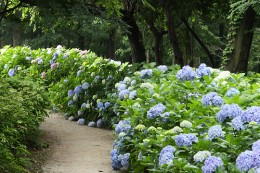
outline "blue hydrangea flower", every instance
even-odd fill
[[[69,100],[68,103],[68,105],[69,107],[73,105],[74,101],[73,100]]]
[[[253,107],[249,107],[246,111],[245,110],[241,117],[242,120],[245,124],[246,122],[249,123],[253,121],[257,123],[260,123],[260,107],[255,106],[251,106]]]
[[[204,166],[202,166],[202,172],[205,173],[213,173],[217,170],[216,169],[223,166],[223,162],[221,158],[215,156],[211,156],[207,158],[204,163]]]
[[[8,72],[8,75],[11,77],[15,75],[15,70],[14,69],[10,69]]]
[[[128,133],[131,129],[131,125],[129,121],[127,120],[123,120],[119,121],[120,122],[116,125],[115,130],[116,134],[118,134],[122,132]]]
[[[7,69],[9,67],[8,64],[5,64],[4,67],[4,69]]]
[[[257,168],[254,173],[260,173],[260,168]]]
[[[89,88],[89,83],[85,82],[82,84],[82,89],[86,90],[87,89]]]
[[[219,96],[218,95],[216,92],[211,92],[209,93],[204,96],[203,95],[202,102],[204,106],[206,106],[210,105],[215,106],[221,106],[223,103],[223,99]]]
[[[85,119],[81,118],[79,120],[78,118],[77,124],[80,125],[84,125],[85,123]]]
[[[127,87],[127,85],[123,83],[119,83],[117,88],[119,92],[120,91],[125,90]]]
[[[170,112],[166,112],[161,114],[160,113],[160,117],[161,117],[163,122],[167,122],[168,121],[170,116]]]
[[[122,168],[120,168],[126,170],[128,168],[129,164],[129,159],[130,153],[125,153],[127,154],[122,154],[118,155],[118,160],[121,162]]]
[[[38,58],[36,59],[39,65],[44,63],[42,58]]]
[[[235,130],[239,131],[240,130],[244,130],[245,128],[244,124],[241,118],[241,116],[239,116],[235,118],[231,121],[232,125],[232,126],[234,129]]]
[[[160,103],[156,105],[152,107],[151,107],[149,111],[147,111],[147,115],[148,119],[150,119],[154,118],[158,116],[165,111],[166,107],[161,103]]]
[[[122,90],[119,92],[118,96],[122,101],[127,95],[128,97],[129,91],[127,89],[123,89],[125,90]]]
[[[131,99],[134,99],[135,98],[137,93],[135,89],[133,92],[132,90],[129,94],[129,98]]]
[[[197,139],[196,135],[192,134],[180,134],[175,138],[175,142],[178,147],[187,146],[187,147],[191,146],[193,142],[198,142],[198,137]]]
[[[104,106],[106,110],[111,104],[110,102],[105,102]]]
[[[161,65],[156,68],[158,69],[163,73],[165,73],[168,69],[166,65]]]
[[[57,58],[59,54],[56,52],[53,54],[53,58],[57,59],[55,58]]]
[[[118,150],[119,149],[115,149],[111,150],[111,155],[110,156],[112,163],[112,167],[114,170],[118,170],[122,167],[121,163],[118,158],[119,153]]]
[[[220,125],[215,125],[211,127],[210,128],[208,131],[208,136],[210,140],[211,140],[215,139],[213,138],[224,137],[224,131],[223,133],[222,129]]]
[[[260,140],[257,140],[257,141],[253,143],[252,147],[252,151],[256,152],[260,152]]]
[[[236,166],[241,172],[245,171],[245,172],[252,168],[259,168],[260,166],[260,156],[259,152],[257,152],[246,150],[245,152],[239,153],[241,154],[237,157],[236,162]]]
[[[224,122],[226,118],[231,118],[229,119],[235,118],[242,115],[243,111],[237,104],[232,104],[230,105],[226,104],[222,106],[220,111],[217,113],[216,118],[220,123]]]
[[[86,109],[87,104],[85,103],[84,102],[81,106],[82,109]]]
[[[143,78],[147,78],[151,76],[152,76],[152,69],[143,69],[145,70],[141,70],[140,73],[140,77]]]
[[[77,73],[78,78],[80,75],[81,77],[82,70],[79,70]]]
[[[88,123],[89,128],[90,127],[94,127],[95,126],[95,122],[93,121],[92,121]]]
[[[178,78],[176,79],[183,80],[192,80],[196,78],[196,74],[190,66],[183,66],[182,69],[180,69],[177,73],[176,77]]]
[[[76,93],[72,90],[68,90],[68,97],[70,97],[74,95]]]
[[[63,83],[65,84],[69,81],[67,79],[64,79]]]
[[[102,119],[98,119],[96,124],[99,129],[102,125]]]
[[[198,68],[196,71],[199,78],[203,78],[202,77],[207,75],[208,77],[210,74],[210,68],[205,65],[207,64],[202,63]]]
[[[98,81],[101,77],[102,76],[97,75],[94,80],[94,81]]]
[[[75,94],[79,95],[82,91],[83,90],[81,86],[76,86],[74,90]]]
[[[176,150],[173,146],[169,145],[165,147],[161,150],[159,158],[159,166],[163,166],[162,165],[170,163],[174,157],[174,153]]]
[[[228,97],[232,97],[232,96],[240,94],[240,91],[238,89],[234,88],[230,88],[227,92],[226,94]]]
[[[98,102],[97,104],[97,108],[100,110],[104,110],[105,108],[103,102]]]

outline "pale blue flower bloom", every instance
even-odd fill
[[[163,73],[165,73],[168,69],[166,65],[161,65],[156,68],[158,69]]]
[[[103,110],[105,109],[103,102],[98,102],[97,104],[97,108],[102,111]]]
[[[176,77],[178,78],[176,79],[183,80],[192,80],[196,78],[196,74],[190,66],[183,66],[182,69],[180,69],[177,73]]]
[[[82,70],[79,70],[77,73],[78,78],[80,75],[81,77]]]
[[[240,94],[240,91],[238,89],[234,88],[230,88],[227,92],[226,94],[228,97],[232,97],[232,96]]]
[[[152,74],[152,69],[143,69],[145,70],[141,70],[140,73],[140,77],[143,78],[147,78],[151,76]]]
[[[117,89],[119,91],[125,90],[127,87],[127,85],[123,83],[119,83]]]
[[[131,129],[131,125],[129,121],[127,120],[122,120],[116,125],[115,130],[116,134],[118,134],[122,132],[128,133]]]
[[[80,125],[84,125],[85,123],[85,119],[81,118],[79,120],[78,118],[77,124]]]
[[[69,107],[73,105],[74,101],[73,100],[69,100],[68,103],[68,105]]]
[[[239,116],[235,118],[231,121],[232,125],[232,126],[234,129],[235,130],[239,131],[240,130],[244,130],[245,128],[244,124],[241,118],[241,116]]]
[[[8,75],[11,77],[15,75],[15,70],[14,69],[10,69],[8,72]]]
[[[245,152],[239,153],[241,154],[237,157],[236,162],[236,166],[241,172],[246,171],[247,171],[252,168],[259,168],[260,166],[260,153],[258,152],[257,152],[246,150]]]
[[[191,146],[193,142],[198,142],[198,137],[197,139],[196,135],[192,134],[180,134],[175,138],[175,142],[178,147],[187,146],[187,147]]]
[[[67,79],[64,79],[63,83],[65,84],[69,81]]]
[[[111,104],[110,102],[105,102],[104,106],[106,110]]]
[[[246,122],[249,123],[253,121],[259,124],[260,122],[260,107],[255,106],[251,106],[253,107],[249,107],[246,111],[245,110],[241,117],[242,120],[245,124]]]
[[[87,89],[89,88],[89,83],[85,82],[82,84],[82,89],[86,90]]]
[[[86,109],[87,104],[85,103],[84,102],[81,106],[82,109]]]
[[[133,92],[132,90],[129,94],[129,98],[131,99],[134,99],[135,98],[137,93],[135,89]]]
[[[223,166],[223,162],[221,158],[215,156],[211,156],[209,157],[205,160],[204,165],[202,168],[202,172],[205,173],[213,173],[217,170],[216,169]]]
[[[125,153],[127,154],[121,154],[118,156],[118,160],[121,162],[122,168],[122,169],[126,170],[128,168],[129,164],[129,159],[130,153]]]
[[[102,125],[102,119],[98,119],[96,124],[99,129]]]
[[[92,121],[88,123],[89,128],[90,127],[94,127],[95,126],[95,122],[93,121]]]
[[[222,129],[220,125],[215,125],[211,127],[210,128],[208,131],[208,136],[210,140],[212,140],[216,138],[223,137],[224,137],[224,131],[223,133]]]
[[[122,90],[119,92],[118,96],[122,101],[127,95],[128,97],[129,91],[127,89],[123,89],[125,90]]]
[[[79,95],[82,91],[82,87],[80,86],[76,86],[74,90],[75,94]]]
[[[174,153],[176,150],[173,146],[169,145],[165,147],[161,150],[159,158],[159,166],[161,166],[165,164],[169,164],[172,160],[174,157]]]
[[[257,140],[257,141],[253,143],[252,147],[252,151],[256,152],[260,152],[260,140]]]
[[[231,118],[229,119],[235,118],[242,115],[243,111],[237,104],[232,104],[230,105],[226,104],[222,106],[220,111],[217,113],[216,118],[220,123],[224,122],[226,118]]]
[[[147,115],[148,119],[150,119],[154,118],[158,116],[165,111],[166,107],[161,103],[160,103],[156,105],[152,107],[151,107],[149,111],[147,111]]]
[[[218,95],[216,92],[211,92],[209,93],[204,96],[203,95],[202,102],[204,106],[206,106],[210,105],[215,106],[221,106],[223,103],[223,99],[219,96]]]
[[[199,78],[203,78],[202,77],[207,75],[208,77],[210,74],[210,68],[205,65],[207,64],[202,63],[198,68],[196,71]]]

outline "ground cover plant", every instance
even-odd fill
[[[0,74],[6,80],[18,77],[27,77],[36,82],[40,82],[49,94],[49,101],[55,111],[63,111],[66,118],[77,121],[79,125],[114,127],[116,138],[111,154],[112,168],[137,172],[201,172],[205,173],[218,172],[258,172],[260,167],[259,143],[260,117],[259,99],[260,87],[259,74],[249,73],[246,77],[243,73],[237,74],[210,68],[203,63],[197,68],[173,66],[155,66],[155,64],[144,64],[138,71],[136,66],[102,58],[97,56],[91,51],[83,51],[76,49],[66,49],[60,46],[56,48],[33,50],[26,47],[11,48],[7,47],[1,50],[0,66],[2,70]]]

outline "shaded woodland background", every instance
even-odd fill
[[[195,0],[191,1],[187,0],[115,0],[0,0],[0,48],[6,45],[17,46],[29,46],[34,49],[40,48],[55,47],[60,44],[68,48],[90,49],[100,56],[125,62],[127,61],[135,63],[148,62],[156,62],[157,65],[161,64],[172,65],[170,64],[188,65],[196,67],[203,62],[212,67],[225,69],[234,72],[244,72],[251,71],[260,72],[260,0]]]

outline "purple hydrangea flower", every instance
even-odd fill
[[[134,99],[135,98],[137,93],[135,89],[133,92],[132,90],[129,94],[129,98],[131,99]]]
[[[183,66],[182,69],[180,69],[177,73],[176,77],[178,78],[176,79],[183,80],[192,80],[196,78],[196,74],[190,66]]]
[[[82,84],[82,89],[86,90],[87,89],[89,88],[89,83],[85,82]]]
[[[199,78],[203,78],[202,77],[207,75],[208,77],[210,74],[210,68],[205,65],[207,64],[202,63],[198,68],[196,71]]]
[[[90,127],[94,127],[95,126],[95,122],[93,121],[92,121],[88,123],[89,128]]]
[[[165,147],[161,150],[159,158],[159,166],[163,166],[162,165],[170,163],[174,157],[174,153],[176,150],[173,146],[169,145]]]
[[[72,90],[68,90],[68,97],[70,97],[74,95],[76,93]]]
[[[260,152],[260,140],[257,140],[257,141],[253,143],[252,147],[252,151],[256,152]]]
[[[122,90],[121,90],[118,95],[118,96],[122,101],[125,97],[126,96],[129,94],[129,91],[126,89]]]
[[[216,118],[220,123],[221,121],[221,123],[225,121],[226,118],[235,118],[242,115],[243,111],[237,104],[232,104],[230,105],[226,104],[222,106],[220,111],[217,113]]]
[[[68,105],[69,107],[73,105],[74,101],[73,100],[69,100],[68,103]]]
[[[205,160],[204,165],[202,168],[202,172],[205,173],[213,173],[217,170],[216,169],[223,166],[223,162],[221,158],[214,156],[210,156]]]
[[[15,75],[15,70],[14,69],[10,69],[8,72],[8,75],[11,77]]]
[[[187,147],[191,146],[193,142],[198,142],[198,137],[197,139],[196,135],[192,134],[180,134],[175,138],[175,142],[178,147],[187,146]]]
[[[109,102],[105,102],[104,106],[106,110],[110,105],[112,103]]]
[[[80,125],[84,125],[85,123],[85,119],[81,118],[79,120],[78,118],[77,124]]]
[[[215,125],[211,127],[210,128],[208,131],[208,136],[210,140],[211,140],[215,139],[213,138],[224,137],[224,134],[220,125]]]
[[[102,119],[98,119],[96,124],[99,129],[102,125]]]
[[[260,123],[260,107],[255,106],[251,106],[253,107],[249,107],[246,111],[245,110],[241,117],[242,120],[245,124],[246,122],[249,123],[253,121],[257,123]]]
[[[226,94],[228,97],[232,97],[232,96],[240,94],[240,91],[238,89],[234,88],[230,88],[227,92]]]
[[[245,152],[239,153],[241,154],[237,157],[236,162],[236,166],[241,172],[246,171],[247,171],[252,168],[259,168],[260,166],[260,153],[258,152],[257,152],[246,150]]]
[[[129,121],[127,120],[123,120],[119,121],[120,122],[116,125],[115,130],[116,134],[118,134],[122,132],[125,132],[126,133],[130,131],[131,129],[131,125]]]
[[[143,78],[147,78],[151,76],[152,74],[152,69],[143,69],[145,70],[141,70],[140,73],[140,77]]]
[[[158,116],[165,111],[166,107],[161,103],[160,103],[156,105],[152,107],[151,107],[149,111],[147,111],[147,115],[148,119],[150,119],[154,118]]]
[[[231,121],[232,125],[232,126],[234,129],[235,130],[239,131],[240,130],[244,130],[245,128],[244,124],[241,118],[241,116],[239,116],[235,118]]]
[[[163,73],[165,73],[168,69],[166,65],[161,65],[156,68],[158,69]]]
[[[76,86],[74,90],[75,94],[79,95],[82,91],[83,90],[81,86]]]
[[[57,63],[52,63],[50,67],[52,69],[56,68],[58,65]]]
[[[204,106],[206,106],[210,105],[215,106],[221,106],[223,103],[223,99],[219,96],[218,95],[216,92],[211,92],[209,93],[204,96],[203,95],[202,102]]]

